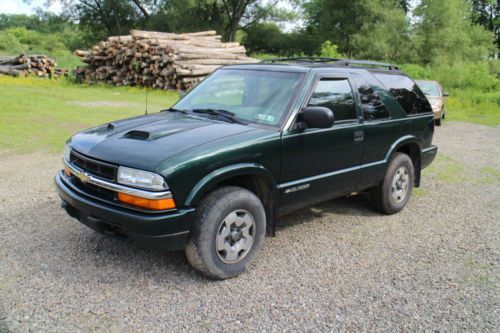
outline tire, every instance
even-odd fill
[[[393,155],[390,162],[382,183],[371,191],[372,202],[377,210],[385,214],[393,214],[402,210],[407,203],[411,195],[414,185],[414,167],[412,161],[408,155],[398,152]],[[395,177],[403,177],[398,180]]]
[[[255,256],[262,247],[266,230],[266,216],[264,208],[258,197],[250,191],[239,187],[229,186],[217,189],[203,198],[198,207],[196,217],[185,251],[188,260],[195,269],[204,275],[214,279],[225,279],[234,277],[244,272],[253,261]]]
[[[437,126],[441,126],[441,118],[437,119],[435,119],[435,125]]]

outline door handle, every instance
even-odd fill
[[[364,131],[355,131],[354,134],[354,140],[355,142],[359,142],[364,140]]]

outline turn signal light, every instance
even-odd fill
[[[68,167],[65,167],[64,170],[65,175],[68,177],[72,176],[71,175],[71,173]]]
[[[173,198],[157,199],[148,199],[135,196],[119,192],[118,193],[118,201],[129,204],[138,207],[145,208],[151,210],[166,210],[176,208],[175,202]]]

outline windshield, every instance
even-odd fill
[[[417,82],[417,84],[425,95],[430,96],[441,96],[440,91],[438,86],[437,83],[433,82]]]
[[[236,117],[245,121],[273,126],[281,126],[285,120],[296,92],[299,88],[304,76],[304,73],[281,72],[252,70],[220,69],[204,80],[172,108],[180,110],[196,110],[205,109],[229,111]]]

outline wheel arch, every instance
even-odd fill
[[[261,201],[266,211],[267,229],[269,235],[274,235],[275,231],[275,221],[274,219],[278,205],[278,192],[276,182],[271,173],[262,165],[251,163],[241,163],[227,166],[226,166],[211,172],[201,179],[193,188],[187,197],[185,202],[186,206],[196,206],[199,201],[207,194],[219,187],[232,185],[244,188],[254,193]]]
[[[414,167],[415,175],[415,187],[420,187],[421,169],[421,147],[418,139],[414,136],[409,135],[401,138],[394,143],[387,154],[385,160],[389,161],[391,157],[394,153],[399,152],[407,154],[411,159],[413,163]]]

